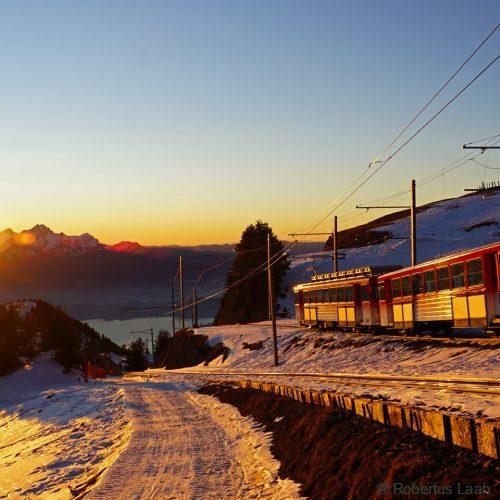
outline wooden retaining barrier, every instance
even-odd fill
[[[347,396],[336,392],[311,390],[265,382],[245,380],[233,380],[229,382],[243,388],[250,388],[290,398],[302,403],[312,404],[330,407],[354,413],[369,420],[375,421],[385,425],[403,428],[408,428],[451,445],[460,446],[496,459],[500,459],[500,420],[488,420],[484,418],[469,418],[464,416],[450,415],[436,411],[362,397]]]

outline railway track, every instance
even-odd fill
[[[293,382],[297,382],[301,379],[318,380],[328,380],[337,385],[350,385],[375,387],[388,386],[395,387],[400,386],[417,388],[427,390],[462,392],[490,395],[500,395],[500,379],[490,378],[455,377],[419,376],[408,376],[381,374],[326,373],[294,372],[217,371],[197,371],[180,369],[175,371],[163,370],[149,370],[146,374],[154,376],[194,376],[215,379],[239,379],[252,380],[256,378],[265,379],[287,378]]]
[[[360,332],[353,332],[357,335],[366,335],[372,337],[392,338],[409,340],[414,339],[425,339],[435,341],[441,341],[449,343],[456,343],[459,345],[461,341],[473,341],[479,344],[489,344],[497,342],[500,347],[500,341],[495,337],[485,335],[481,333],[473,334],[469,332],[458,332],[451,336],[441,337],[425,334],[408,333],[404,334],[395,332],[376,332],[358,331]],[[338,329],[329,329],[321,330],[315,327],[311,327],[300,325],[281,324],[277,322],[277,329],[292,329],[304,332],[316,332],[324,334],[333,333],[343,333],[346,335],[353,335],[352,331],[345,331]],[[260,322],[239,324],[238,327],[256,327],[271,328],[272,324],[264,324]]]

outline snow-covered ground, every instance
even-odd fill
[[[500,240],[500,190],[487,193],[455,198],[439,202],[424,211],[417,214],[417,247],[418,261],[422,262],[459,251],[486,245]],[[350,269],[362,266],[395,265],[409,266],[410,262],[409,239],[390,239],[383,243],[359,248],[341,249],[346,255],[344,260],[339,261],[340,269]],[[318,267],[319,274],[333,271],[331,258],[318,258],[316,254],[297,256],[291,260],[291,268],[286,277],[290,292],[286,299],[279,302],[293,312],[293,294],[290,289],[296,284],[310,281],[313,267]],[[409,218],[405,218],[375,229],[378,231],[389,231],[397,238],[408,238],[410,233]],[[482,223],[486,225],[473,228]]]
[[[248,325],[235,325],[200,328],[197,333],[208,335],[211,345],[221,341],[231,350],[225,361],[220,357],[212,361],[208,367],[202,365],[184,370],[203,372],[278,372],[291,373],[310,372],[317,373],[382,374],[428,376],[484,378],[500,379],[500,342],[494,339],[465,339],[434,341],[430,339],[421,339],[334,332],[323,332],[301,328],[292,320],[278,320],[279,366],[274,368],[270,322]],[[429,406],[467,414],[500,417],[500,397],[495,394],[487,395],[452,391],[445,389],[435,391],[422,382],[410,386],[385,382],[347,384],[342,381],[293,377],[252,376],[247,378],[271,380],[302,387],[335,390],[345,394],[354,394],[396,400],[404,403]],[[251,350],[244,344],[255,344],[262,341],[263,348]],[[158,375],[162,370],[150,370]]]
[[[278,477],[279,462],[274,459],[270,451],[270,435],[264,432],[249,418],[242,417],[236,408],[219,402],[215,397],[198,394],[193,382],[155,383],[140,377],[123,379],[117,378],[86,384],[76,376],[62,374],[62,368],[45,353],[31,367],[0,379],[0,498],[36,497],[69,499],[87,494],[87,498],[205,498],[254,498],[287,499],[299,498],[299,485],[288,479],[283,480]]]
[[[132,426],[132,435],[129,445],[109,471],[103,481],[88,497],[92,499],[115,498],[216,499],[223,498],[240,499],[253,498],[286,499],[299,498],[299,485],[288,479],[283,480],[278,477],[279,462],[274,459],[270,451],[270,436],[258,428],[252,419],[242,417],[236,408],[219,402],[216,398],[195,393],[196,386],[185,382],[166,383],[155,381],[146,382],[140,377],[123,381],[127,396]]]
[[[71,498],[87,490],[114,461],[126,444],[130,432],[125,413],[124,392],[121,388],[106,384],[86,385],[73,374],[63,375],[61,366],[51,360],[49,354],[43,354],[34,362],[33,366],[0,379],[0,498],[14,498],[43,496],[47,498]]]

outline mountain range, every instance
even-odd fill
[[[125,241],[112,245],[104,244],[88,233],[78,236],[56,233],[44,225],[39,224],[30,229],[17,233],[9,229],[0,232],[0,304],[22,298],[42,299],[60,306],[77,319],[125,319],[129,316],[124,308],[164,305],[164,309],[155,312],[166,313],[171,300],[172,280],[178,269],[178,256],[183,255],[186,296],[190,294],[194,284],[198,283],[198,297],[210,295],[223,288],[226,275],[231,266],[234,244],[186,246],[144,246],[136,242]],[[417,217],[417,248],[420,261],[451,252],[500,240],[500,189],[491,189],[486,191],[432,203],[419,207]],[[409,222],[408,211],[401,211],[340,232],[338,242],[345,256],[341,263],[342,269],[369,265],[392,264],[409,265]],[[303,242],[293,246],[292,268],[287,277],[288,285],[309,280],[313,268],[326,273],[331,267],[330,253],[321,250],[331,250],[331,241],[323,242]],[[215,315],[219,300],[217,296],[200,304],[198,317],[207,319]],[[178,281],[174,291],[178,302]]]
[[[90,254],[96,252],[105,252],[140,255],[145,255],[155,258],[162,258],[170,256],[182,250],[198,252],[232,253],[234,244],[186,246],[173,245],[167,246],[144,246],[137,242],[125,241],[110,245],[101,242],[89,233],[85,233],[81,235],[67,235],[63,233],[56,233],[43,224],[38,224],[33,227],[17,233],[9,228],[0,233],[0,257],[38,257],[42,255],[49,256],[64,256]]]

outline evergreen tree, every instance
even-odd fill
[[[157,360],[161,354],[167,347],[171,339],[170,333],[166,330],[160,330],[157,335],[154,344],[154,359]]]
[[[132,342],[129,349],[127,353],[127,361],[130,371],[141,371],[145,370],[148,366],[148,350],[146,344],[141,337]]]
[[[274,234],[268,224],[258,220],[255,224],[251,224],[244,230],[240,241],[235,248],[236,256],[226,279],[226,291],[222,298],[219,309],[214,321],[215,325],[254,322],[268,319],[267,264],[267,238],[270,234],[273,284],[275,299],[285,297],[285,291],[282,287],[282,280],[289,267],[289,262],[286,256],[282,254],[284,247],[282,243]],[[253,270],[259,268],[259,272],[231,287]]]
[[[75,327],[67,316],[60,309],[56,309],[44,340],[44,347],[47,349],[55,350],[55,359],[63,365],[67,370],[80,363],[82,338],[79,332]]]
[[[18,356],[17,321],[18,317],[13,308],[7,309],[1,306],[0,307],[0,375],[3,375],[16,369],[20,365]]]

